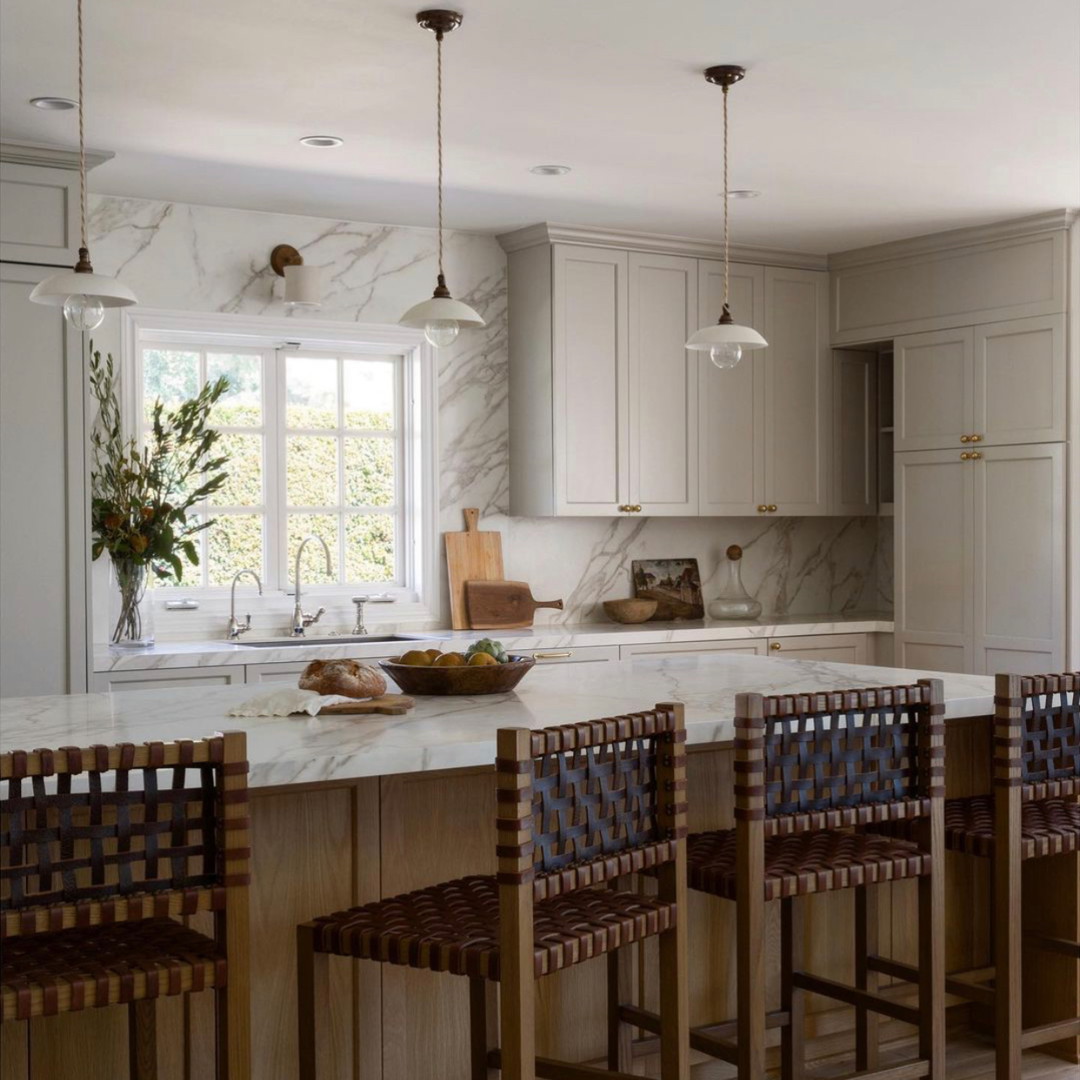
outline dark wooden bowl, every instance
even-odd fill
[[[532,657],[512,655],[506,663],[494,665],[442,667],[405,665],[388,661],[380,661],[379,666],[398,686],[407,695],[459,695],[470,696],[502,693],[511,691],[536,663]]]

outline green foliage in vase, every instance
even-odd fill
[[[195,396],[167,410],[159,398],[151,407],[146,443],[141,451],[135,439],[123,435],[112,355],[103,362],[100,351],[92,351],[89,382],[100,412],[91,435],[92,465],[92,557],[96,560],[106,551],[115,563],[149,567],[159,579],[181,581],[184,561],[197,566],[200,558],[194,536],[214,523],[212,519],[200,521],[191,508],[206,501],[226,483],[228,455],[215,448],[222,436],[207,424],[212,408],[230,387],[226,377],[205,384]]]

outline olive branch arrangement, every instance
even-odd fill
[[[200,520],[189,512],[224,485],[229,455],[213,453],[221,434],[207,425],[211,410],[230,387],[226,377],[205,384],[196,396],[167,411],[159,399],[152,406],[145,447],[140,448],[135,438],[123,435],[112,354],[104,362],[91,343],[90,385],[99,410],[91,435],[92,555],[94,561],[107,551],[112,561],[121,596],[121,613],[111,636],[112,643],[141,637],[140,604],[150,569],[159,580],[183,580],[182,553],[193,566],[200,562],[194,536],[214,524],[213,519]]]

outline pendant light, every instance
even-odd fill
[[[466,304],[452,298],[446,283],[443,264],[443,150],[442,127],[442,44],[444,36],[460,25],[463,17],[460,13],[448,10],[434,9],[419,12],[416,17],[419,26],[435,33],[437,48],[437,142],[438,172],[438,270],[437,285],[431,298],[414,305],[399,320],[400,325],[424,329],[426,339],[436,348],[448,346],[455,340],[461,327],[483,327],[485,323],[478,313]]]
[[[766,347],[768,342],[752,327],[735,324],[729,306],[729,284],[730,270],[729,247],[729,211],[730,195],[728,181],[728,94],[730,86],[745,77],[745,69],[735,65],[721,65],[708,68],[704,73],[707,82],[723,87],[723,167],[724,225],[723,244],[724,256],[723,309],[718,323],[698,330],[687,340],[686,349],[708,352],[712,363],[721,369],[732,369],[740,362],[743,352]]]
[[[105,308],[126,306],[138,303],[135,294],[125,285],[115,278],[95,273],[90,261],[87,237],[86,210],[87,202],[84,123],[84,58],[83,1],[77,0],[78,78],[79,168],[80,200],[80,240],[79,257],[73,270],[65,270],[39,283],[30,294],[30,301],[55,306],[62,305],[65,319],[78,331],[93,331],[103,322]]]

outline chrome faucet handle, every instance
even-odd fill
[[[297,604],[292,627],[292,633],[294,637],[300,637],[305,636],[305,632],[308,627],[317,623],[326,610],[325,607],[320,606],[314,614],[303,612]]]
[[[234,615],[230,615],[227,640],[235,640],[252,629],[252,617],[249,612],[244,623],[240,623]]]

